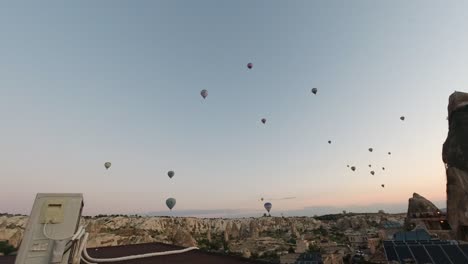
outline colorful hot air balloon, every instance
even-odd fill
[[[104,166],[105,166],[106,169],[109,169],[111,166],[111,162],[105,162]]]
[[[252,64],[251,62],[247,64],[247,68],[249,69],[252,69],[253,67],[253,62]]]
[[[173,171],[168,171],[167,176],[168,174],[169,178],[172,178],[175,174],[175,172]]]
[[[264,204],[264,207],[267,211],[269,213],[272,207],[272,204],[269,202],[268,202]]]
[[[376,173],[373,171],[369,172],[373,175]]]
[[[356,169],[355,165],[354,167],[353,165],[351,168],[352,171],[355,171]]]
[[[401,115],[400,120],[404,121],[406,119],[404,118],[406,117],[402,116]]]
[[[373,152],[373,148],[369,148],[369,150],[368,148],[369,152]]]
[[[318,90],[317,88],[312,88],[311,92],[315,95],[317,94]]]
[[[203,98],[203,99],[207,99],[206,98],[208,95],[208,91],[204,89],[204,91],[203,89],[200,93]]]
[[[172,210],[172,209],[175,205],[176,203],[176,199],[172,198],[168,198],[166,201],[166,204],[169,209]]]
[[[267,120],[265,119],[267,118],[262,118],[261,121],[264,125],[265,124]]]

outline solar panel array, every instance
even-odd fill
[[[468,245],[453,245],[446,241],[411,241],[407,243],[396,241],[384,241],[384,249],[388,261],[396,261],[401,263],[405,263],[405,261],[411,260],[418,264],[468,264]]]
[[[417,229],[419,230],[404,232],[399,232],[394,234],[394,240],[399,241],[413,241],[430,240],[431,238],[427,231],[422,229]]]

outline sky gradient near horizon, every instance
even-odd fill
[[[79,192],[85,195],[85,214],[156,212],[166,210],[165,199],[172,196],[178,200],[174,210],[263,210],[259,197],[274,198],[272,215],[314,207],[346,207],[376,204],[405,204],[414,191],[436,202],[445,199],[445,173],[440,151],[448,130],[446,122],[448,97],[455,90],[468,91],[468,1],[410,1],[204,1],[105,1],[0,3],[0,132],[0,172],[1,178],[0,211],[28,213],[37,192]],[[203,88],[210,92],[205,101],[199,94]],[[103,163],[112,161],[112,168],[106,172]],[[174,179],[167,178],[167,170],[175,170]],[[357,172],[350,172],[346,164],[357,166]],[[377,175],[372,176],[367,164],[372,164]],[[313,87],[320,89],[316,97],[310,92]],[[255,64],[252,70],[245,68],[248,62]],[[259,120],[264,117],[268,120],[264,126]],[[277,200],[292,195],[295,199]]]

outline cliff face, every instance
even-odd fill
[[[23,236],[25,228],[27,224],[27,217],[23,216],[9,216],[3,215],[5,216],[0,216],[0,240],[8,240],[10,244],[16,247],[18,246]]]
[[[443,146],[443,154],[442,156],[443,160],[447,165],[447,167],[454,167],[464,171],[468,171],[468,93],[456,92],[449,97],[448,115],[449,113],[449,130],[447,138]]]
[[[434,204],[424,197],[414,192],[413,197],[409,199],[407,215],[408,218],[415,217],[423,214],[436,215],[441,211],[434,205]]]
[[[262,233],[281,230],[286,232],[291,229],[292,224],[296,230],[313,230],[317,229],[321,226],[321,222],[312,218],[288,218],[287,220],[280,218],[257,218],[223,219],[180,218],[158,217],[144,217],[140,218],[132,217],[102,217],[100,218],[93,218],[81,219],[81,223],[86,225],[86,229],[90,234],[88,245],[90,247],[109,246],[142,243],[153,242],[160,242],[185,246],[193,246],[197,244],[196,240],[203,239],[207,239],[213,237],[221,238],[226,237],[230,240],[242,239],[248,237],[259,237]],[[17,247],[22,238],[27,222],[28,216],[0,216],[0,240],[8,240],[13,246]]]
[[[447,186],[447,218],[456,238],[462,240],[468,240],[468,93],[455,92],[450,96],[448,108],[449,120],[449,130],[447,138],[443,146],[443,151],[442,156],[443,160],[446,165]]]
[[[447,193],[447,219],[453,231],[454,235],[456,239],[468,241],[468,172],[454,167],[448,167],[446,171],[447,179],[446,191]]]

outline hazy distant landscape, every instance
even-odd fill
[[[277,212],[271,216],[281,216],[281,213],[286,217],[305,216],[311,217],[329,214],[339,214],[344,211],[358,213],[375,213],[383,209],[385,212],[394,214],[405,213],[408,208],[408,203],[406,202],[401,204],[374,204],[357,206],[335,207],[308,207],[301,210],[291,210],[282,212]],[[231,218],[252,217],[258,217],[263,215],[264,210],[223,210],[177,210],[168,215],[167,211],[151,212],[141,215],[156,216],[171,216],[186,217],[190,216],[197,217]],[[446,208],[446,201],[435,201],[434,204],[440,208]]]

